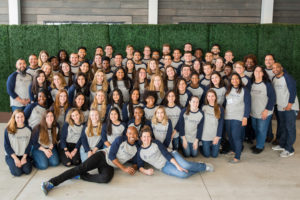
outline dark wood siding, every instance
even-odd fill
[[[51,16],[58,15],[63,15],[67,18],[68,15],[79,16],[78,20],[81,16],[85,16],[86,20],[88,15],[92,20],[94,16],[119,16],[120,21],[122,21],[122,17],[126,16],[126,20],[130,15],[132,23],[148,23],[148,0],[22,0],[21,6],[22,10],[22,24],[36,24],[39,16],[48,16],[47,18],[51,19]]]
[[[298,0],[274,0],[274,4],[273,21],[275,23],[285,23],[300,24],[300,1]]]
[[[261,0],[159,0],[159,15],[158,19],[160,24],[165,24],[188,23],[190,22],[195,23],[260,23],[261,7]]]

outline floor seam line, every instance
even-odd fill
[[[21,189],[17,194],[14,199],[15,200],[17,199],[24,190],[25,188],[32,179],[36,174],[38,171],[39,170],[35,170],[34,174],[31,176]]]
[[[202,174],[200,174],[202,181],[209,196],[210,200],[213,200],[209,191],[202,176]]]

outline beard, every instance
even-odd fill
[[[19,69],[20,74],[24,76],[26,75],[26,68],[25,68],[22,70]]]

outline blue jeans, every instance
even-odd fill
[[[6,155],[5,158],[7,164],[9,168],[12,175],[15,176],[20,176],[24,173],[25,174],[30,174],[32,170],[32,166],[31,161],[27,156],[27,160],[26,164],[22,165],[21,168],[18,168],[15,164],[14,160],[10,155]],[[19,160],[20,160],[23,158],[20,156],[18,156]]]
[[[82,145],[80,148],[80,154],[81,162],[83,163],[88,157],[88,152],[84,152],[86,151],[84,149]]]
[[[13,112],[18,109],[23,111],[24,110],[26,106],[19,107],[17,106],[11,106],[12,112]]]
[[[296,122],[297,112],[293,110],[289,110],[291,111],[278,111],[278,116],[280,121],[279,130],[280,134],[279,145],[283,148],[291,153],[294,152],[293,144],[295,143],[296,137]]]
[[[190,162],[185,160],[177,151],[173,151],[172,154],[172,155],[177,162],[180,166],[189,171],[186,173],[187,172],[182,172],[177,169],[175,165],[168,161],[167,161],[165,165],[161,170],[164,173],[168,175],[173,176],[180,178],[187,178],[196,173],[206,171],[206,164],[204,163]]]
[[[270,120],[271,122],[272,115],[269,115],[266,120],[251,117],[253,129],[254,129],[256,136],[256,148],[261,149],[265,148],[264,147],[265,142],[269,126]]]
[[[243,139],[243,133],[242,121],[236,120],[225,120],[225,125],[226,131],[228,135],[229,141],[231,148],[235,153],[235,157],[236,159],[240,159],[242,149]]]
[[[58,153],[56,148],[55,146],[52,150],[52,156],[49,158],[47,158],[47,157],[44,152],[43,152],[38,149],[33,149],[32,153],[33,161],[34,159],[34,164],[36,168],[42,170],[46,169],[50,166],[57,166],[59,163],[59,158]]]
[[[180,137],[179,136],[175,138],[174,137],[172,141],[173,149],[174,150],[178,150],[179,149]]]
[[[221,139],[220,138],[218,143],[214,145],[213,142],[214,141],[202,141],[202,149],[204,157],[210,157],[210,156],[215,158],[217,157],[219,152],[220,144]]]
[[[193,143],[190,143],[188,142],[187,148],[184,148],[182,144],[183,152],[184,156],[187,157],[191,157],[189,156],[195,157],[199,154],[198,153],[199,146],[197,146],[197,149],[194,149],[193,147]]]

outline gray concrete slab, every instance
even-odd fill
[[[62,165],[42,171],[36,170],[30,175],[16,178],[11,175],[5,162],[3,146],[3,137],[0,137],[0,199],[70,199],[74,200],[81,199],[130,199],[153,199],[157,200],[164,199],[180,200],[185,199],[191,200],[196,199],[207,200],[205,199],[221,200],[225,199],[232,200],[262,199],[283,200],[300,199],[300,141],[298,138],[295,145],[295,155],[289,158],[279,158],[279,152],[275,152],[271,149],[271,145],[267,144],[264,152],[258,155],[252,154],[249,149],[251,145],[245,144],[245,149],[242,155],[242,161],[238,164],[233,164],[227,163],[231,156],[225,155],[221,155],[215,159],[212,158],[206,159],[201,156],[189,160],[209,162],[215,165],[215,172],[211,173],[197,174],[187,179],[179,179],[165,175],[158,171],[151,177],[138,173],[132,177],[118,170],[115,171],[115,175],[111,183],[107,184],[98,184],[85,182],[81,180],[69,180],[52,190],[46,198],[40,189],[40,183],[62,172],[67,169]],[[300,137],[300,120],[297,124],[297,136]],[[0,124],[0,131],[3,133],[6,124]]]

